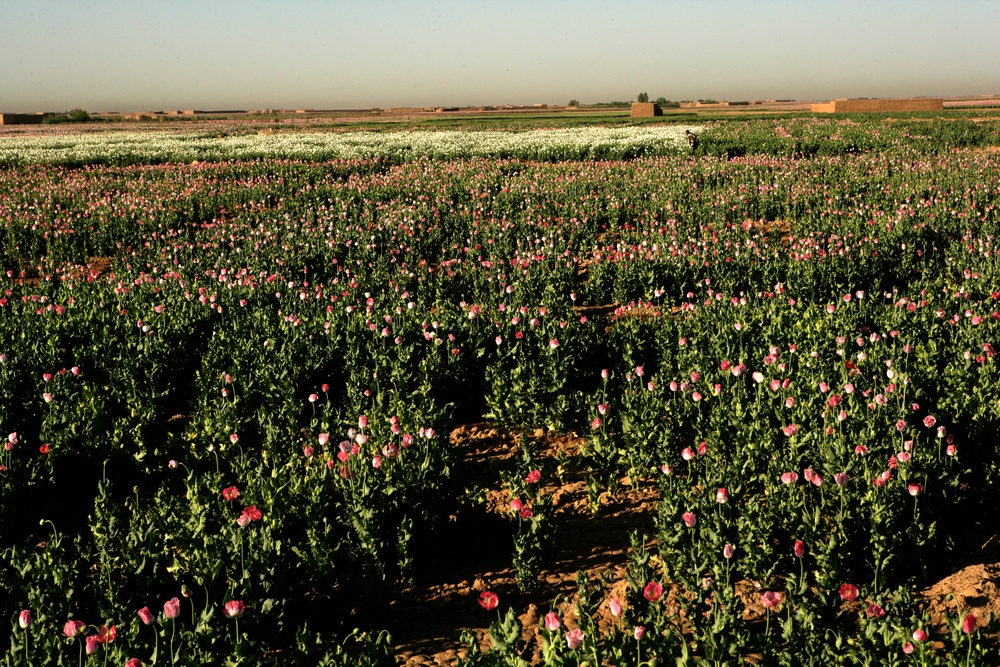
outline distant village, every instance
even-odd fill
[[[1000,95],[985,95],[947,98],[941,97],[891,98],[842,98],[822,102],[781,99],[729,101],[712,99],[674,102],[662,98],[650,103],[646,94],[641,93],[637,102],[620,102],[581,104],[575,100],[566,105],[535,104],[531,105],[507,105],[367,108],[363,109],[272,109],[250,110],[239,109],[213,110],[188,109],[129,112],[111,111],[90,113],[80,109],[67,112],[0,113],[0,125],[19,125],[66,122],[85,122],[91,120],[148,121],[229,116],[287,116],[314,117],[354,115],[389,116],[404,116],[457,113],[535,113],[541,111],[587,112],[630,109],[633,117],[662,116],[666,110],[764,110],[809,111],[815,113],[844,113],[938,111],[948,108],[1000,106]]]

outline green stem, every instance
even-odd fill
[[[176,663],[176,656],[174,652],[174,639],[176,631],[176,620],[171,618],[172,622],[172,630],[170,646],[170,652],[172,665]]]

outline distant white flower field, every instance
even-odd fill
[[[421,157],[446,158],[492,157],[549,160],[596,158],[611,159],[674,154],[686,151],[685,130],[700,131],[700,126],[665,126],[613,128],[599,127],[536,130],[516,132],[492,131],[429,131],[257,134],[218,137],[201,134],[171,134],[144,132],[122,132],[0,138],[0,164],[125,164],[159,162],[188,162],[198,160],[240,160],[270,158],[284,158],[309,160],[390,158],[404,161]]]

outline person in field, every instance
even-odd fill
[[[692,152],[694,152],[697,148],[699,143],[698,138],[694,133],[689,130],[685,130],[686,138]]]

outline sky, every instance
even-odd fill
[[[889,97],[1000,94],[1000,0],[411,0],[0,0],[0,112],[62,111],[79,107],[92,112],[185,109],[344,109],[401,107],[585,103],[635,99],[640,92],[673,100],[830,99],[845,97]]]

